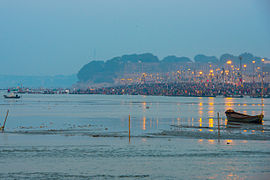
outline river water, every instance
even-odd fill
[[[23,94],[21,99],[15,100],[4,99],[2,95],[6,92],[0,92],[0,118],[2,123],[8,109],[9,113],[4,134],[0,132],[0,179],[216,179],[270,179],[270,99],[265,99],[263,107],[260,99],[246,97],[241,99],[227,98],[218,97],[214,98],[184,97],[146,96],[133,96],[125,95],[121,96],[107,95],[45,95]],[[265,115],[263,125],[228,124],[224,112],[230,108],[245,113],[254,115],[262,113],[262,106]],[[129,125],[129,114],[131,125],[131,135],[130,142],[128,137]],[[218,123],[217,112],[220,117],[220,135],[218,135]]]

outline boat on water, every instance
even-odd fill
[[[18,99],[21,97],[19,95],[12,93],[11,93],[7,95],[3,95],[5,99],[6,98],[14,99]]]
[[[237,98],[243,98],[244,96],[239,94],[233,95],[235,94],[225,94],[224,97]]]
[[[264,115],[262,114],[254,116],[252,116],[236,112],[234,110],[230,109],[225,112],[225,113],[227,117],[229,123],[230,122],[234,122],[247,123],[262,124],[262,121],[264,117]]]
[[[264,117],[263,112],[263,108],[264,104],[263,101],[264,97],[267,97],[267,95],[264,95],[263,90],[264,90],[263,85],[264,84],[263,81],[264,77],[263,76],[263,71],[260,76],[260,74],[259,73],[259,77],[261,77],[261,95],[253,95],[253,98],[260,97],[261,97],[261,108],[262,106],[261,114],[259,115],[252,116],[245,114],[244,114],[237,112],[233,111],[235,110],[230,109],[225,112],[226,115],[228,120],[228,123],[233,122],[243,123],[247,123],[262,124],[263,119]],[[242,67],[241,62],[242,58],[241,56],[239,57],[240,61],[240,77],[241,87],[243,87],[242,80],[242,74],[241,69]],[[243,98],[243,96],[242,94],[236,95],[234,94],[230,96],[233,96],[239,98]],[[254,80],[253,78],[253,82],[254,84]]]
[[[262,95],[264,96],[258,95],[253,95],[249,97],[252,98],[263,98],[261,97],[266,98],[270,98],[270,95]]]

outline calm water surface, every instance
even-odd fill
[[[265,99],[263,108],[265,116],[263,125],[250,125],[228,124],[224,112],[230,108],[242,112],[255,115],[261,113],[262,108],[260,99],[246,98],[239,99],[227,98],[206,98],[139,96],[73,95],[24,95],[18,100],[5,100],[1,91],[0,96],[0,118],[2,123],[7,109],[10,110],[5,133],[0,133],[0,176],[4,179],[118,179],[208,179],[216,178],[221,179],[270,179],[270,147],[269,142],[270,138],[270,99]],[[131,114],[131,142],[128,141],[128,119]],[[217,119],[218,111],[220,115],[220,136],[218,136]]]

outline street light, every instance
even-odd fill
[[[263,107],[263,88],[264,78],[263,67],[264,63],[264,59],[260,60],[262,61],[261,76],[262,76],[261,79],[262,77],[261,81],[262,79],[261,90],[261,99],[262,109]],[[262,111],[263,113],[263,108]]]
[[[255,80],[255,66],[254,68],[255,61],[252,61],[253,65],[253,85],[255,82],[254,78]]]
[[[246,77],[246,69],[247,65],[245,64],[243,65],[244,69],[244,73]]]
[[[228,65],[232,64],[232,62],[233,61],[229,60],[226,62]]]
[[[228,66],[228,70],[230,74],[230,69],[229,71],[230,65],[233,63],[231,62],[233,61],[229,60],[226,62]],[[228,80],[230,79],[228,75]],[[229,75],[227,73],[225,74]]]

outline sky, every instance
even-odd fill
[[[76,74],[82,66],[93,60],[105,60],[125,54],[142,53],[149,52],[155,54],[161,59],[168,55],[186,56],[192,58],[198,54],[213,55],[218,57],[226,52],[236,55],[246,52],[263,57],[270,57],[270,0],[264,0],[0,0],[0,74],[5,75],[63,75]]]

